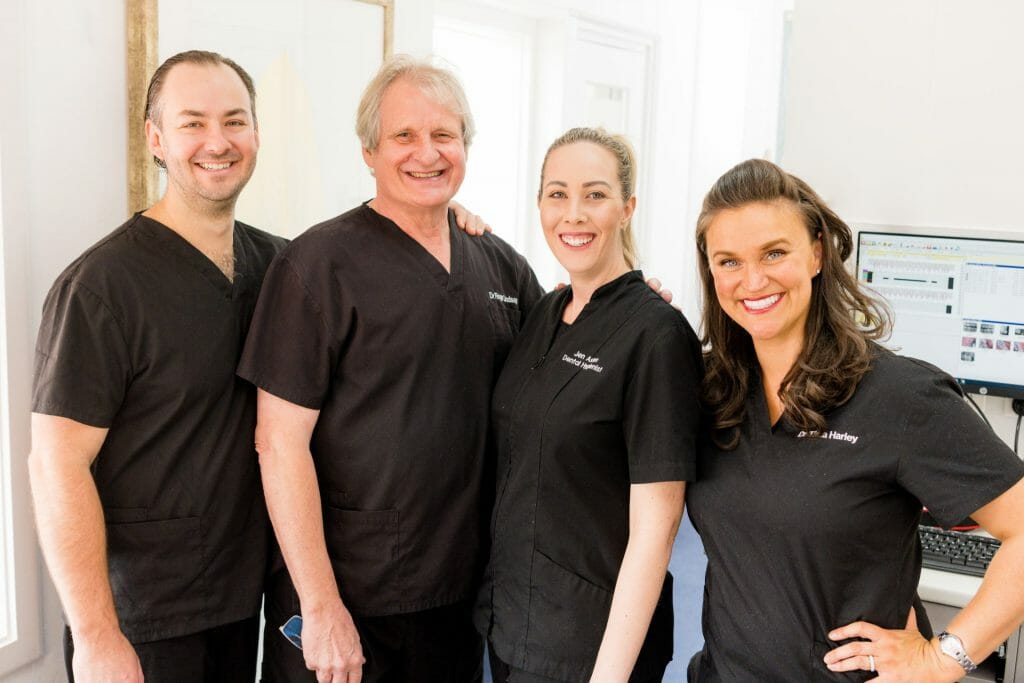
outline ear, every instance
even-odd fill
[[[816,272],[820,272],[822,265],[822,234],[819,232],[812,245],[814,264],[814,268]]]
[[[624,206],[622,223],[623,225],[630,220],[632,216],[635,211],[636,203],[636,196],[632,195],[627,201]]]
[[[374,153],[367,148],[363,147],[362,152],[363,159],[367,166],[372,168],[373,164]]]
[[[145,120],[145,134],[149,151],[154,156],[164,160],[165,156],[162,149],[162,133],[151,119]]]
[[[254,138],[255,148],[258,151],[260,144],[260,140],[258,123],[254,125],[253,134]]]

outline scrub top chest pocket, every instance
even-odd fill
[[[520,329],[522,321],[522,315],[518,305],[518,301],[516,297],[504,295],[499,292],[489,291],[486,305],[494,337],[497,342],[508,348]]]

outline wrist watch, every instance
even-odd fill
[[[960,638],[954,634],[944,631],[937,635],[940,651],[944,654],[952,658],[964,669],[966,673],[970,673],[977,669],[977,666],[967,654]]]

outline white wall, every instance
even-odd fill
[[[1024,22],[1024,5],[1016,0],[989,0],[983,4],[944,0],[861,0],[797,0],[793,16],[791,51],[785,107],[785,141],[780,163],[809,182],[849,222],[1004,230],[1024,237],[1021,202],[1024,179],[1024,135],[1020,134],[1024,112],[1024,44],[1019,35]],[[1000,435],[1012,445],[1014,417],[1006,399],[986,398],[980,402]]]
[[[14,0],[4,4],[11,21],[3,21],[3,94],[0,104],[0,139],[3,168],[3,237],[7,273],[7,338],[9,353],[12,460],[17,466],[13,488],[21,496],[14,509],[16,529],[29,528],[24,462],[28,446],[28,377],[41,300],[57,272],[85,247],[124,220],[126,208],[124,62],[124,11],[120,2],[83,3],[67,0],[42,3]],[[39,583],[43,584],[41,624],[23,623],[23,627],[41,629],[45,657],[3,680],[12,682],[62,680],[59,645],[61,621],[58,605],[48,581],[37,576],[18,576],[19,599],[38,599]],[[32,543],[18,556],[39,562]],[[4,659],[17,655],[5,649]]]

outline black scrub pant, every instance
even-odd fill
[[[374,617],[354,617],[365,660],[361,683],[483,683],[483,642],[471,622],[473,600],[458,603],[413,613]],[[266,626],[264,636],[262,683],[307,683],[316,681],[316,675],[307,669],[302,653],[280,633],[279,628],[288,618],[299,613],[298,599],[285,570],[275,575],[265,603]]]
[[[488,647],[488,653],[493,683],[560,683],[560,679],[551,678],[514,668],[502,661],[494,652],[493,647]],[[658,683],[663,680],[665,665],[659,673],[642,676],[635,673],[629,678],[630,683]]]
[[[252,618],[216,627],[193,634],[168,639],[132,644],[139,659],[146,683],[252,683],[255,679],[259,637],[259,617]],[[74,683],[72,664],[74,647],[70,631],[66,626],[64,640],[65,663],[68,681]]]

